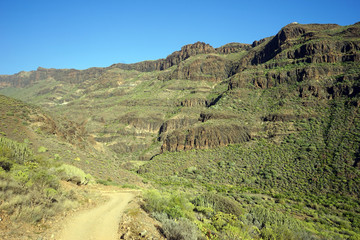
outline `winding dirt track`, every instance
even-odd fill
[[[120,218],[122,213],[127,205],[134,196],[134,193],[129,193],[124,192],[120,193],[109,193],[103,194],[110,197],[110,200],[92,209],[87,210],[76,215],[70,218],[66,223],[63,229],[58,237],[55,238],[58,240],[113,240],[118,239],[118,230]]]

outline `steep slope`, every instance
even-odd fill
[[[1,120],[0,131],[0,137],[4,137],[27,145],[31,151],[40,155],[45,158],[54,159],[80,167],[88,172],[101,179],[112,179],[124,184],[133,183],[141,183],[140,179],[132,174],[119,168],[118,163],[111,161],[112,155],[111,151],[100,145],[95,143],[92,137],[85,131],[84,124],[78,124],[63,117],[54,118],[51,114],[47,113],[35,106],[28,105],[20,101],[1,95],[0,96],[0,116]]]

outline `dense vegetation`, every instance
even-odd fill
[[[280,142],[275,142],[270,139],[261,138],[246,144],[237,144],[222,148],[170,153],[165,153],[155,157],[150,163],[142,167],[140,171],[143,175],[153,180],[167,192],[186,192],[192,197],[186,197],[180,203],[172,203],[174,196],[161,199],[157,196],[148,195],[149,208],[153,212],[162,212],[171,219],[186,217],[194,222],[205,232],[210,232],[219,239],[252,238],[275,239],[359,239],[360,230],[359,191],[360,187],[358,162],[360,122],[358,107],[353,106],[343,99],[338,99],[329,103],[327,107],[321,106],[312,118],[292,120],[292,125],[302,130],[288,135]],[[183,205],[185,200],[192,204],[191,212],[197,214],[196,219],[186,212],[174,214],[171,209],[154,209],[153,202],[170,201],[170,203],[159,205],[185,210]],[[232,203],[231,210],[223,209],[221,205]],[[217,221],[221,221],[221,227],[217,226]]]

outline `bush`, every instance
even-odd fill
[[[86,174],[83,170],[71,165],[65,164],[64,164],[57,168],[57,170],[63,180],[70,181],[75,183],[79,185],[81,184],[85,185],[90,183],[94,183],[95,181],[93,177],[89,174]]]
[[[144,197],[145,203],[146,201],[145,208],[150,213],[158,212],[159,213],[166,213],[168,217],[174,219],[178,219],[186,217],[189,218],[193,218],[193,211],[194,207],[192,203],[182,194],[177,194],[161,193],[156,190],[150,190],[144,193]]]
[[[165,236],[170,240],[197,240],[199,236],[199,231],[196,225],[189,220],[184,218],[180,218],[180,219],[176,221],[172,219],[167,219],[162,222],[162,226]]]
[[[221,211],[222,213],[232,214],[238,217],[243,213],[243,209],[241,207],[239,203],[234,200],[227,197],[212,193],[207,193],[197,197],[193,202],[194,206],[201,206],[213,208],[215,212]]]
[[[0,212],[5,211],[10,215],[12,221],[25,221],[29,223],[37,223],[50,217],[57,213],[74,207],[77,203],[68,199],[71,198],[59,190],[60,185],[56,170],[53,164],[52,160],[46,159],[33,155],[32,151],[27,147],[27,143],[20,143],[6,138],[0,137]],[[65,171],[71,169],[65,167]],[[84,174],[87,179],[88,177]]]
[[[249,225],[253,225],[260,230],[260,236],[264,239],[312,239],[311,233],[307,232],[304,225],[298,220],[294,218],[277,211],[270,209],[262,207],[253,207],[245,217],[244,221]]]
[[[219,235],[218,239],[226,240],[230,240],[239,239],[248,240],[253,239],[248,232],[238,227],[230,225],[228,225],[224,227],[222,232]]]
[[[42,146],[41,145],[38,149],[38,153],[44,153],[48,151],[48,149],[46,147]]]
[[[243,224],[239,221],[237,217],[231,214],[227,214],[222,212],[218,212],[217,214],[212,217],[212,224],[218,231],[222,231],[225,227],[229,226],[242,227]]]
[[[167,207],[168,202],[168,198],[162,194],[160,194],[160,192],[156,190],[149,190],[144,193],[145,206],[145,210],[151,213],[157,212],[159,213],[164,212],[166,205]]]

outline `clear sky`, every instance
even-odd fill
[[[219,47],[230,42],[251,43],[255,40],[274,35],[284,26],[295,21],[301,23],[336,23],[340,25],[349,25],[360,21],[360,0],[354,0],[304,0],[300,1],[280,0],[257,0],[251,1],[229,0],[181,0],[177,1],[137,0],[101,0],[97,1],[89,0],[0,0],[0,74],[13,74],[23,70],[27,71],[34,70],[39,66],[47,68],[66,68],[85,69],[91,67],[105,67],[115,63],[129,63],[164,58],[184,45],[200,41],[208,43],[214,47]]]

